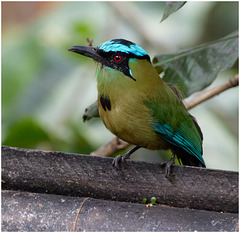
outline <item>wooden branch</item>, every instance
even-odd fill
[[[107,156],[111,156],[119,151],[127,148],[130,144],[124,141],[117,137],[114,137],[110,142],[102,146],[96,151],[92,152],[91,155],[100,156],[98,155]]]
[[[181,231],[185,232],[192,231],[215,232],[223,231],[227,232],[236,231],[238,224],[238,214],[224,213],[186,209],[182,209],[171,207],[155,205],[151,207],[141,204],[99,200],[91,198],[87,198],[73,197],[49,194],[34,193],[4,190],[2,193],[2,231],[26,232],[33,231],[41,232],[46,231],[50,232],[75,231],[100,232],[127,231],[143,231],[147,232],[156,231],[160,232],[173,231]]]
[[[212,89],[197,97],[190,102],[185,104],[188,110],[205,101],[227,90],[230,88],[235,87],[239,85],[239,74],[236,75],[224,83]]]
[[[194,99],[188,103],[185,104],[185,105],[187,109],[188,110],[205,101],[229,89],[230,88],[235,87],[239,85],[239,75],[237,74],[229,80],[219,86],[214,88],[199,96]],[[118,147],[115,142],[116,140],[115,138],[95,151],[90,154],[102,156],[111,156],[113,155],[120,150],[125,149],[130,146],[130,144],[126,142],[121,144],[123,145],[119,148]]]
[[[143,198],[149,199],[154,196],[158,199],[156,203],[176,207],[187,208],[234,213],[238,213],[238,172],[216,170],[201,168],[174,165],[169,178],[165,178],[165,167],[160,164],[132,161],[127,161],[125,165],[119,170],[112,166],[112,158],[90,156],[86,155],[64,153],[60,152],[50,152],[8,147],[2,146],[2,189],[7,190],[16,190],[43,193],[84,197],[90,197],[100,199],[142,203]]]

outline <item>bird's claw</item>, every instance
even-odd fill
[[[134,147],[129,151],[126,153],[125,154],[116,156],[113,160],[112,165],[118,169],[120,168],[120,163],[124,164],[127,158],[128,159],[129,159],[131,154],[140,148],[139,146],[136,146]]]
[[[169,178],[171,172],[171,168],[174,163],[175,162],[171,160],[165,163],[166,168],[165,166],[165,177],[168,178]]]
[[[125,162],[127,158],[123,155],[120,155],[116,156],[113,160],[112,165],[118,169],[120,169],[120,163],[125,163]]]
[[[170,160],[166,162],[162,163],[162,166],[165,166],[165,177],[168,178],[169,178],[171,171],[172,165],[175,164],[175,159],[174,161],[175,155],[176,154],[173,154]]]

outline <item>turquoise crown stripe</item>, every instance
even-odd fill
[[[115,41],[111,40],[103,43],[98,46],[98,48],[106,52],[123,52],[128,54],[131,53],[137,56],[144,56],[148,55],[144,49],[143,49],[139,46],[133,43],[128,45],[125,45],[120,42],[122,41]]]

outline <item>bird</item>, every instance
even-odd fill
[[[152,150],[171,150],[172,154],[171,159],[166,162],[166,177],[169,177],[172,165],[175,163],[175,155],[182,165],[201,167],[206,167],[202,154],[203,154],[202,144],[203,138],[202,132],[195,118],[186,109],[182,101],[181,94],[174,85],[164,82],[151,62],[150,57],[144,49],[135,43],[125,39],[113,39],[103,43],[96,47],[90,46],[71,46],[68,50],[93,59],[97,64],[96,74],[97,78],[98,102],[98,106],[99,114],[106,128],[119,138],[135,146],[125,154],[116,156],[113,161],[113,166],[119,169],[121,164],[130,158],[131,154],[140,148],[146,148]]]

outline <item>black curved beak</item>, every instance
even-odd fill
[[[98,62],[102,61],[101,60],[101,56],[98,54],[97,49],[96,47],[88,46],[70,46],[72,47],[68,48],[68,51],[70,51],[86,56],[91,58]]]

